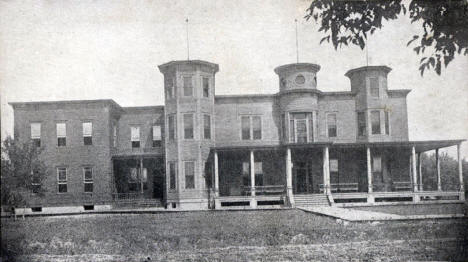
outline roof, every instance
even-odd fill
[[[273,71],[277,74],[281,74],[287,71],[293,70],[295,71],[307,69],[312,71],[317,72],[319,71],[321,67],[317,64],[307,63],[291,63],[293,64],[288,64],[276,67]]]
[[[202,65],[210,67],[213,69],[215,73],[219,71],[219,65],[217,64],[201,60],[178,60],[174,61],[171,61],[169,62],[158,66],[159,70],[163,73],[170,67],[180,65]]]
[[[125,113],[134,113],[153,112],[158,111],[163,112],[164,110],[164,106],[160,105],[158,106],[147,106],[129,107],[125,107],[121,108],[123,109]]]
[[[387,66],[382,65],[380,66],[363,66],[358,68],[352,69],[346,72],[345,75],[346,77],[350,77],[355,73],[362,71],[367,71],[374,70],[383,71],[388,74],[392,69],[391,68]]]
[[[9,104],[15,109],[19,107],[23,107],[41,105],[67,105],[86,104],[91,104],[89,103],[97,104],[101,103],[113,106],[118,109],[118,110],[123,111],[122,107],[115,102],[114,100],[110,99],[97,99],[95,100],[71,100],[49,101],[45,101],[23,102],[10,102]]]

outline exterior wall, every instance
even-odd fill
[[[41,155],[47,168],[47,175],[42,185],[47,191],[42,199],[32,196],[31,200],[38,205],[60,205],[65,203],[86,201],[91,202],[109,199],[111,191],[111,174],[110,148],[108,136],[109,132],[109,119],[112,106],[105,103],[92,102],[83,104],[79,103],[44,104],[20,106],[15,106],[14,116],[15,126],[15,138],[24,141],[30,141],[30,123],[41,122],[41,146],[43,150]],[[94,193],[84,193],[83,170],[85,166],[93,167]],[[67,193],[58,193],[57,174],[56,167],[67,167]],[[66,147],[57,147],[56,122],[66,122]],[[93,126],[92,133],[92,145],[83,145],[82,124],[91,120]]]
[[[319,109],[317,117],[318,123],[318,142],[325,142],[330,141],[335,142],[345,142],[347,143],[356,141],[357,131],[357,119],[354,99],[350,96],[325,96],[319,100]],[[327,114],[336,112],[337,136],[335,137],[328,137]]]

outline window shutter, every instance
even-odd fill
[[[66,137],[66,124],[64,123],[57,123],[56,127],[57,129],[57,137]]]
[[[92,123],[90,122],[86,122],[84,123],[83,124],[83,136],[87,137],[92,136]]]
[[[37,139],[41,137],[41,124],[39,123],[32,123],[31,126],[31,138],[33,139]]]

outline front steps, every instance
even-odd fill
[[[303,207],[322,206],[330,206],[327,195],[321,194],[309,194],[307,195],[294,195],[295,203],[296,207]]]

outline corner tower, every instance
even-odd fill
[[[164,76],[166,131],[165,143],[166,147],[165,153],[166,159],[166,201],[169,208],[192,209],[208,209],[208,191],[205,175],[206,162],[209,155],[210,148],[214,143],[214,131],[213,127],[214,115],[215,75],[219,68],[217,64],[198,60],[188,60],[184,61],[173,61],[159,66],[159,70]]]

